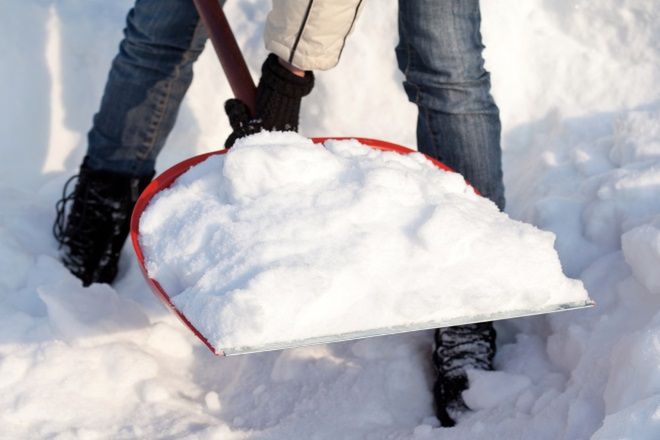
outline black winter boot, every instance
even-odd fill
[[[225,102],[225,111],[228,116],[233,131],[225,143],[226,148],[231,147],[237,139],[263,130],[274,131],[298,131],[299,114],[302,98],[310,93],[314,85],[314,77],[313,72],[307,71],[304,77],[297,76],[281,65],[276,55],[270,54],[262,66],[262,73],[256,93],[256,115],[251,117],[249,110],[243,102],[237,99],[231,99]]]
[[[485,322],[437,329],[434,338],[433,364],[437,372],[437,377],[434,388],[434,398],[436,414],[442,425],[446,427],[454,426],[456,416],[468,409],[462,397],[462,392],[469,387],[466,369],[492,370],[494,357],[496,349],[496,333],[491,322]]]
[[[129,231],[132,209],[140,194],[152,179],[154,174],[146,176],[136,176],[108,171],[89,169],[84,161],[77,176],[70,178],[65,185],[62,197],[56,204],[57,215],[53,228],[53,233],[60,246],[62,262],[74,275],[82,280],[84,287],[96,282],[103,283],[112,283],[117,273],[119,255]],[[69,194],[68,187],[77,178],[75,190]],[[67,206],[72,203],[67,215]]]

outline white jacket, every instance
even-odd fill
[[[273,7],[268,16],[264,36],[266,49],[299,68],[305,70],[326,70],[335,66],[338,62],[348,36],[353,28],[362,6],[362,0],[273,0]]]

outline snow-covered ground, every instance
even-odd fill
[[[213,357],[151,294],[126,247],[119,280],[113,287],[98,285],[85,289],[58,263],[55,243],[50,234],[56,200],[66,178],[74,172],[84,152],[85,135],[98,102],[130,1],[8,0],[0,15],[2,67],[0,71],[0,278],[0,438],[187,438],[334,439],[355,438],[452,439],[456,438],[523,439],[660,439],[660,48],[660,3],[646,0],[543,1],[485,0],[482,6],[487,59],[504,125],[503,141],[509,215],[557,233],[557,248],[566,274],[581,278],[599,306],[590,310],[499,323],[497,372],[475,373],[465,399],[476,409],[452,429],[438,428],[431,407],[430,333],[418,333],[224,359]],[[319,85],[307,103],[301,131],[308,135],[362,135],[414,146],[415,108],[405,101],[394,59],[396,3],[369,1],[338,69],[317,75]],[[220,107],[230,92],[209,49],[196,66],[196,78],[159,165],[160,170],[192,154],[218,148],[229,130]],[[254,73],[265,54],[260,34],[269,1],[232,1],[226,8]]]

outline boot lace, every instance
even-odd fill
[[[112,203],[103,196],[104,186],[81,184],[79,174],[68,179],[64,186],[61,199],[56,203],[56,219],[53,226],[53,234],[59,245],[59,249],[63,250],[61,257],[63,264],[73,273],[79,277],[86,279],[90,271],[88,266],[95,260],[94,256],[99,253],[98,232],[111,216],[110,212],[113,208],[117,209],[119,203]],[[75,188],[70,190],[73,181],[77,182]]]
[[[68,210],[67,206],[74,200],[75,196],[74,191],[69,191],[69,187],[71,183],[78,179],[78,175],[74,175],[67,180],[62,191],[62,196],[56,203],[56,218],[53,227],[52,232],[59,245],[58,248],[61,249],[66,240],[65,232],[66,226],[66,214]]]
[[[438,329],[435,334],[435,349],[433,355],[434,364],[439,372],[445,377],[465,375],[465,369],[470,368],[485,370],[493,370],[492,363],[495,352],[495,331],[490,323],[478,323]]]

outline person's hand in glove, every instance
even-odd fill
[[[301,77],[282,64],[276,55],[270,54],[262,66],[262,75],[256,91],[256,115],[252,116],[246,104],[237,99],[230,99],[225,102],[225,110],[233,131],[225,142],[225,147],[230,148],[237,139],[263,130],[274,131],[297,131],[299,118],[300,106],[302,98],[311,92],[314,84],[314,76],[312,71],[301,72]]]

